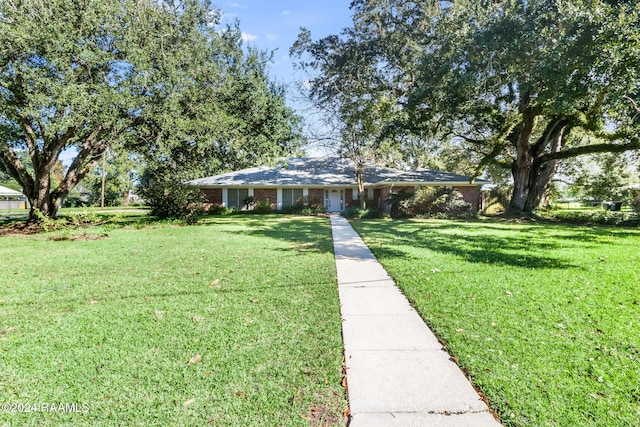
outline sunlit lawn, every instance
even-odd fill
[[[427,322],[485,394],[506,426],[640,426],[640,230],[634,229],[525,224],[414,220],[410,221],[353,221],[354,226]]]
[[[338,296],[329,222],[324,218],[252,217],[212,218],[197,226],[153,225],[144,228],[99,226],[68,234],[64,232],[0,238],[0,393],[2,404],[76,403],[79,412],[0,413],[0,425],[33,426],[81,425],[272,426],[345,425],[343,414],[347,404],[341,384],[342,349]]]

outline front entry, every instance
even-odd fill
[[[327,203],[327,212],[340,212],[342,209],[342,191],[337,189],[328,190]]]

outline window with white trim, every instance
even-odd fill
[[[248,188],[229,188],[227,195],[227,207],[233,209],[242,209],[246,207],[244,201],[248,196]]]
[[[287,207],[302,203],[303,197],[303,189],[289,188],[282,188],[282,207]]]

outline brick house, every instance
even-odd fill
[[[247,208],[244,201],[251,196],[255,202],[269,202],[273,208],[280,209],[300,203],[304,203],[314,207],[322,207],[329,212],[338,212],[350,206],[359,206],[358,189],[352,161],[338,157],[328,156],[319,158],[309,157],[293,158],[280,162],[273,166],[261,166],[189,181],[185,184],[200,188],[205,195],[208,206],[216,205],[242,210]],[[471,177],[445,172],[423,169],[405,171],[381,167],[371,163],[366,166],[364,172],[365,190],[367,194],[368,206],[388,211],[389,207],[387,200],[392,192],[406,191],[411,192],[422,186],[444,186],[457,189],[476,212],[480,209],[480,192],[482,185],[490,182],[478,179],[472,182]]]

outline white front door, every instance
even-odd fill
[[[339,212],[342,210],[341,201],[342,197],[341,196],[341,190],[333,189],[328,190],[328,201],[327,212]]]

